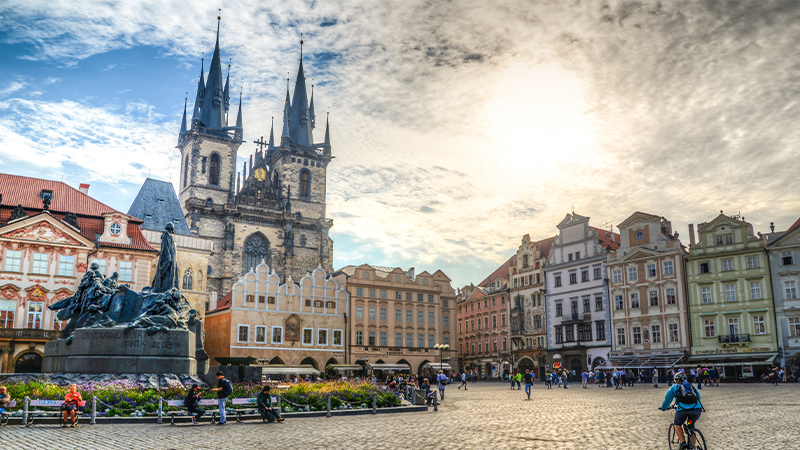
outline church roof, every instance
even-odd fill
[[[164,230],[167,223],[172,222],[175,228],[175,234],[191,236],[192,234],[185,219],[173,185],[168,182],[147,178],[129,209],[128,214],[144,221],[140,228],[160,232]]]

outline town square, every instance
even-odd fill
[[[259,448],[494,448],[680,448],[798,448],[800,391],[800,205],[797,156],[800,2],[743,0],[419,1],[382,0],[197,2],[136,0],[66,2],[0,1],[0,55],[6,63],[0,82],[0,438],[8,448]]]

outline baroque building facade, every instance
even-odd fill
[[[772,291],[774,298],[777,329],[779,348],[780,366],[789,368],[800,364],[800,296],[798,292],[800,288],[800,218],[784,232],[780,233],[774,232],[766,235],[768,244],[769,266],[771,271]]]
[[[574,213],[568,214],[557,226],[559,233],[553,242],[549,256],[545,264],[547,325],[548,339],[547,361],[549,366],[559,365],[578,376],[583,369],[596,367],[606,362],[611,352],[610,313],[605,267],[607,253],[619,248],[619,234],[590,226],[588,218]]]
[[[178,195],[185,218],[193,235],[214,242],[205,274],[205,290],[223,297],[238,279],[263,262],[269,266],[286,283],[300,279],[318,267],[332,272],[333,243],[329,236],[332,220],[326,218],[326,170],[332,159],[329,131],[327,124],[323,143],[315,143],[313,137],[316,120],[313,95],[309,102],[302,58],[302,41],[299,67],[292,97],[287,86],[280,140],[276,145],[274,131],[270,131],[269,142],[255,141],[259,147],[237,174],[237,156],[244,137],[241,94],[234,126],[230,126],[230,67],[227,78],[223,81],[218,32],[207,81],[201,71],[192,117],[188,122],[185,108],[177,147],[180,151],[181,167]]]
[[[678,233],[673,233],[671,222],[663,217],[641,212],[636,212],[618,225],[621,240],[620,247],[608,254],[607,271],[609,275],[611,308],[613,312],[612,334],[613,346],[609,362],[611,366],[621,368],[657,367],[664,369],[670,368],[688,355],[689,345],[688,319],[685,295],[683,260],[685,250],[678,238]]]
[[[546,326],[544,264],[555,237],[533,242],[527,233],[522,239],[521,244],[512,260],[509,277],[511,281],[510,296],[510,347],[513,357],[515,369],[522,372],[529,368],[537,379],[542,379],[546,362],[547,335]]]
[[[763,239],[754,235],[752,225],[739,215],[729,216],[721,213],[709,223],[697,224],[698,238],[695,243],[693,225],[689,224],[690,248],[686,261],[687,287],[690,313],[691,353],[688,364],[713,364],[723,368],[725,377],[744,378],[757,376],[769,370],[777,355],[778,345],[768,258]]]

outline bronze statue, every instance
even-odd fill
[[[166,226],[161,239],[161,250],[155,275],[152,284],[152,292],[165,292],[173,288],[179,288],[179,276],[178,272],[176,248],[172,234],[174,233],[174,225],[170,221]]]

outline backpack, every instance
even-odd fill
[[[677,385],[677,388],[675,392],[675,397],[679,403],[688,404],[696,404],[699,400],[698,396],[692,385],[687,382],[682,383],[684,384]]]

